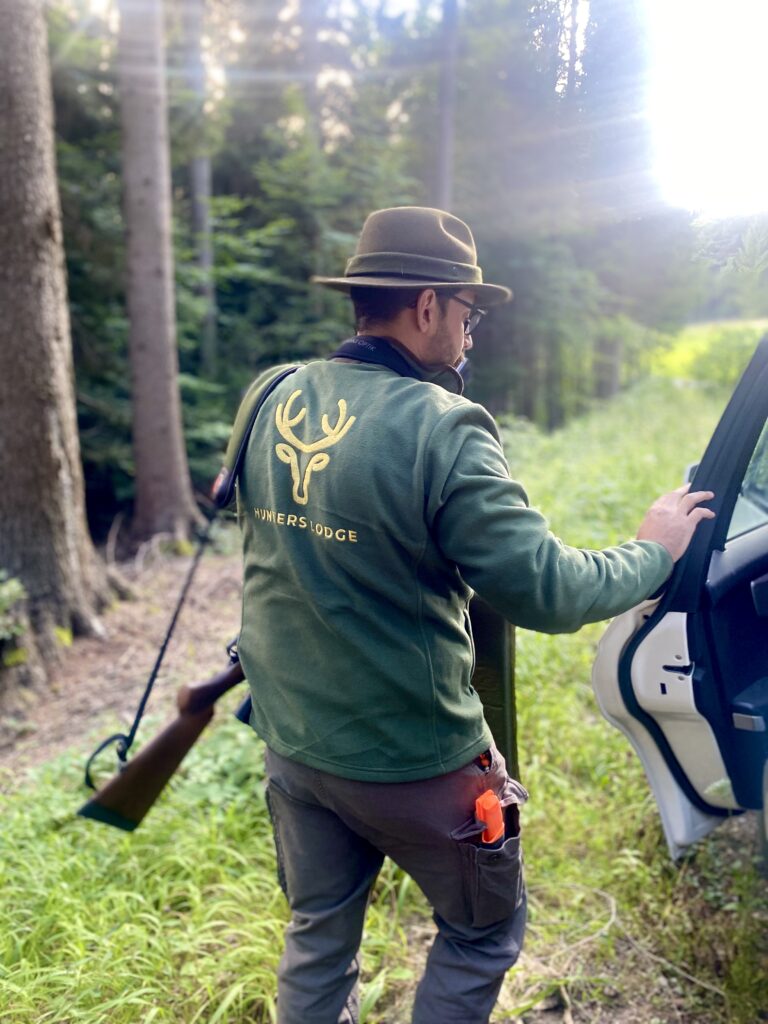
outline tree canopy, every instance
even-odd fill
[[[227,0],[165,0],[165,18],[175,236],[177,323],[184,430],[194,487],[206,492],[241,392],[259,369],[274,362],[322,356],[353,328],[345,298],[308,285],[311,274],[341,272],[366,213],[379,206],[437,202],[449,172],[452,208],[472,225],[486,278],[512,286],[516,300],[489,316],[477,336],[469,394],[496,412],[505,410],[552,427],[639,374],[646,349],[693,314],[764,313],[765,225],[698,226],[688,213],[664,207],[651,180],[648,129],[642,114],[648,62],[642,4],[631,0],[539,0],[522,6],[509,0],[419,3],[394,16],[380,0],[329,3]],[[87,0],[55,0],[49,11],[57,139],[80,423],[90,520],[96,535],[103,537],[117,511],[132,507],[135,475],[127,368],[126,261],[122,227],[115,16],[109,4],[98,17]],[[201,257],[200,202],[207,213],[207,257]],[[208,180],[212,195],[201,198],[199,181]]]

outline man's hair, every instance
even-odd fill
[[[360,286],[352,286],[349,291],[354,310],[356,330],[360,333],[368,329],[372,324],[389,322],[394,319],[406,308],[415,308],[419,295],[425,288],[383,288]],[[453,292],[439,290],[437,294],[439,307],[444,313],[448,299]]]

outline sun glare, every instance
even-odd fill
[[[765,40],[768,35],[768,2],[762,0],[668,0],[645,0],[651,20],[652,56],[649,108],[655,155],[655,169],[666,201],[712,218],[755,213],[768,210],[768,139],[765,132]]]

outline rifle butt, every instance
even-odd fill
[[[78,810],[79,815],[131,832],[138,826],[203,730],[213,717],[214,711],[213,702],[206,707],[193,713],[182,713],[145,746],[110,780]]]

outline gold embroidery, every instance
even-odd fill
[[[296,415],[292,417],[292,407],[295,400],[301,394],[301,390],[295,390],[290,396],[284,406],[280,402],[275,415],[275,423],[280,434],[287,443],[278,443],[275,448],[278,458],[290,467],[293,485],[293,499],[297,504],[306,505],[308,501],[308,493],[310,478],[313,472],[319,472],[326,468],[330,460],[330,455],[319,450],[333,446],[344,436],[355,421],[355,416],[347,417],[347,408],[346,401],[342,399],[338,400],[338,416],[335,426],[331,426],[327,414],[323,414],[321,424],[324,436],[309,443],[302,442],[294,433],[293,429],[306,416],[306,407],[302,408]],[[300,468],[299,452],[311,455],[302,475]]]
[[[330,540],[341,542],[358,543],[358,531],[354,529],[332,527],[324,523],[316,522],[309,518],[292,514],[288,514],[271,509],[253,507],[254,518],[258,521],[291,527],[301,530],[308,530],[309,533],[325,540]]]

